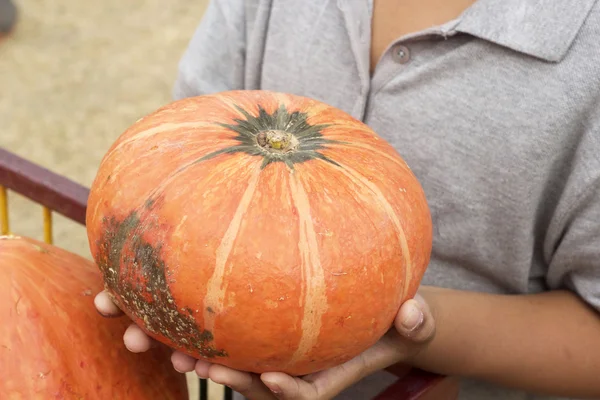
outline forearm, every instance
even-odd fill
[[[502,385],[538,392],[575,397],[600,397],[600,350],[600,317],[570,292],[559,291],[533,295],[494,295],[425,287],[420,292],[432,308],[437,326],[436,337],[428,347],[413,360],[413,365],[431,371],[449,375],[477,378]]]

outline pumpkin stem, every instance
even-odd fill
[[[266,131],[262,131],[257,134],[256,139],[259,146],[272,152],[277,152],[286,153],[297,149],[299,142],[297,138],[291,133],[280,130],[268,130]]]

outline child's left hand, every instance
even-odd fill
[[[174,368],[180,372],[188,372],[195,371],[198,376],[232,388],[250,400],[272,400],[276,399],[295,400],[319,400],[330,399],[366,376],[400,362],[406,362],[419,353],[435,336],[435,322],[429,307],[418,294],[415,299],[406,301],[400,309],[394,322],[394,327],[380,340],[373,346],[351,360],[339,366],[301,377],[292,377],[284,373],[270,372],[259,375],[238,371],[224,366],[193,358],[175,350],[171,358]],[[134,352],[144,352],[152,346],[152,340],[136,325],[132,323],[125,333],[124,340],[126,347]],[[113,303],[107,293],[103,292],[96,297],[96,306],[101,315],[114,316],[122,314]]]

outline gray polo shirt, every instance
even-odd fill
[[[432,260],[422,283],[465,290],[509,294],[533,293],[560,288],[571,289],[593,307],[600,311],[600,3],[594,0],[479,0],[454,21],[399,38],[383,55],[372,76],[369,72],[371,0],[329,0],[217,0],[210,5],[181,62],[173,95],[177,98],[234,89],[266,89],[304,95],[329,103],[364,121],[397,149],[421,182],[428,197],[435,227]],[[549,399],[466,379],[462,385],[460,399],[478,400]],[[384,373],[378,373],[342,394],[339,398],[367,399],[392,380]],[[497,323],[493,314],[486,323]]]

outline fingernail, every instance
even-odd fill
[[[119,315],[109,314],[105,314],[101,312],[98,310],[96,310],[98,314],[105,318],[115,318],[119,317]]]
[[[423,313],[416,304],[411,304],[402,322],[402,327],[408,331],[411,332],[415,330],[423,323],[424,317]]]

